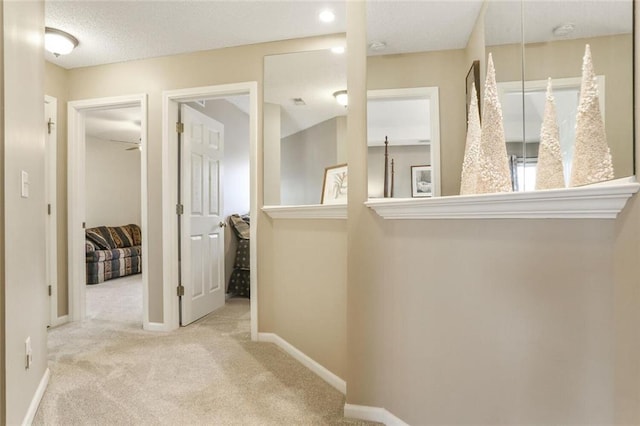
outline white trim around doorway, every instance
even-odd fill
[[[58,318],[58,281],[57,277],[58,273],[57,265],[58,261],[57,250],[57,147],[57,98],[45,94],[44,100],[46,105],[45,112],[49,111],[49,116],[45,118],[49,130],[46,147],[45,169],[46,175],[47,213],[47,248],[46,262],[47,280],[46,285],[50,286],[49,297],[50,308],[49,311],[49,325],[52,327],[62,324],[66,317]]]
[[[85,167],[85,126],[84,117],[85,111],[133,106],[141,106],[141,136],[140,147],[142,152],[141,159],[141,223],[142,245],[143,315],[143,329],[149,329],[154,327],[149,323],[148,242],[147,134],[147,118],[148,110],[146,93],[123,96],[82,100],[68,102],[68,182],[68,223],[69,313],[72,321],[79,321],[84,319],[86,315],[85,298],[86,289],[85,256],[85,231],[83,224],[85,217],[86,189],[84,185]]]
[[[257,243],[258,183],[257,179],[258,153],[258,128],[257,124],[258,104],[257,81],[164,91],[162,102],[162,167],[163,219],[163,296],[164,332],[179,328],[179,304],[176,290],[178,283],[178,222],[176,218],[178,172],[177,168],[178,140],[176,131],[179,103],[232,95],[249,95],[250,181],[250,291],[251,337],[254,342],[258,340]]]

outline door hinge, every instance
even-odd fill
[[[183,215],[184,213],[184,206],[181,204],[177,204],[176,207],[176,214],[179,215]]]
[[[82,222],[82,228],[85,229],[86,229],[86,222]]]
[[[50,215],[51,215],[51,204],[48,204],[47,207],[47,214]]]
[[[177,295],[181,297],[184,296],[185,292],[184,286],[180,285],[177,288]]]
[[[179,133],[183,133],[184,131],[184,123],[178,122],[176,124],[176,132]]]
[[[52,287],[50,284],[48,287],[48,295],[51,296],[52,296]]]
[[[52,126],[56,124],[49,118],[48,122],[47,123],[48,134],[51,134],[52,130]]]

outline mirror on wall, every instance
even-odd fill
[[[576,119],[585,44],[590,46],[598,86],[599,102],[616,179],[634,174],[633,141],[633,47],[632,0],[622,0],[613,2],[557,0],[549,1],[528,0],[511,2],[487,0],[454,1],[423,2],[370,2],[367,7],[368,44],[367,83],[369,91],[425,87],[438,87],[439,101],[441,195],[459,195],[467,129],[467,77],[474,60],[480,63],[480,90],[482,99],[488,55],[492,53],[502,111],[506,146],[514,190],[535,190],[541,127],[546,98],[547,79],[552,78],[562,154],[563,172],[568,185],[573,161]],[[370,165],[369,190],[371,196],[380,192]],[[415,163],[423,162],[416,152]]]
[[[265,205],[300,205],[321,204],[324,178],[326,169],[346,162],[346,106],[338,102],[340,93],[346,90],[346,57],[343,49],[326,49],[265,56],[264,63],[264,169]]]
[[[408,198],[414,196],[430,197],[440,195],[440,165],[439,148],[440,144],[439,121],[439,100],[437,87],[420,87],[416,88],[377,90],[369,90],[367,104],[368,174],[368,198],[378,198],[385,197],[385,187],[387,197]],[[418,179],[415,170],[419,167],[428,171],[423,179]],[[385,183],[385,170],[387,178]]]
[[[541,129],[545,110],[547,83],[550,78],[555,104],[565,186],[570,186],[576,135],[576,124],[585,47],[589,45],[597,85],[598,105],[606,133],[606,142],[610,150],[613,168],[613,178],[627,177],[634,173],[633,150],[633,77],[632,72],[633,50],[632,46],[633,16],[632,2],[623,0],[614,2],[526,1],[521,3],[489,2],[485,15],[485,32],[486,54],[492,54],[496,68],[496,75],[503,111],[507,150],[515,166],[514,191],[535,190]]]

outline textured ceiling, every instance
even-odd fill
[[[45,25],[69,32],[81,42],[72,54],[56,58],[47,52],[46,59],[65,68],[73,68],[242,45],[318,35],[345,32],[345,1],[195,1],[191,0],[173,1],[93,1],[81,0],[69,1],[45,0]],[[317,15],[325,8],[333,9],[337,20],[329,24],[319,22]]]
[[[226,47],[317,35],[341,33],[346,30],[345,1],[299,0],[269,1],[265,0],[215,1],[180,0],[176,1],[131,1],[45,0],[46,25],[72,33],[81,43],[72,54],[57,58],[46,52],[46,59],[66,68],[72,68]],[[370,55],[464,48],[482,7],[483,0],[369,0],[367,6],[368,42],[383,41],[387,47],[379,51],[368,50]],[[492,45],[517,42],[522,34],[521,16],[525,16],[524,34],[528,42],[553,41],[552,28],[568,22],[575,24],[575,31],[568,38],[575,38],[632,32],[631,2],[627,0],[568,1],[564,0],[528,0],[522,12],[518,1],[497,1],[489,3],[485,20],[486,45]],[[285,124],[283,136],[345,112],[344,108],[336,105],[331,93],[347,86],[344,59],[325,51],[319,53],[280,55],[267,58],[265,70],[265,101],[282,104]],[[317,13],[326,8],[332,8],[337,17],[335,23],[325,24],[318,22]],[[293,107],[293,97],[302,97],[307,103],[306,107]],[[246,110],[246,98],[237,105]],[[311,110],[316,111],[313,117],[307,113]]]

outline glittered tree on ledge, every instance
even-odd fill
[[[479,165],[481,130],[476,88],[474,81],[471,88],[471,98],[468,115],[468,122],[465,153],[462,168],[460,194],[463,195],[476,193],[476,188],[479,177]]]
[[[512,192],[512,184],[505,140],[502,111],[498,96],[494,65],[491,54],[489,54],[485,84],[483,106],[482,125],[480,145],[479,177],[475,193]]]
[[[570,186],[574,187],[614,179],[614,173],[610,149],[607,143],[605,130],[599,104],[598,89],[589,44],[585,48],[585,53],[583,58],[581,90],[576,123],[576,136],[572,164]]]
[[[565,187],[564,172],[561,152],[555,100],[552,91],[552,85],[551,78],[549,78],[547,87],[546,100],[540,137],[540,141],[538,153],[538,161],[536,171],[536,190],[552,189]]]

